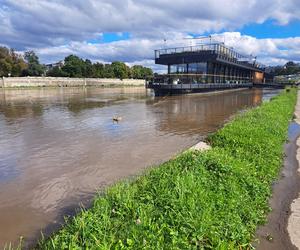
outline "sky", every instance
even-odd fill
[[[154,50],[159,48],[190,45],[195,45],[202,41],[196,39],[192,40],[187,38],[204,36],[212,34],[215,40],[224,41],[229,47],[233,47],[241,53],[256,55],[257,60],[267,65],[280,65],[292,60],[300,63],[300,0],[156,0],[0,0],[0,44],[13,48],[20,52],[33,49],[38,55],[42,63],[49,63],[56,62],[71,54],[101,62],[124,61],[129,65],[138,64],[151,67],[158,72],[162,67],[154,64]]]

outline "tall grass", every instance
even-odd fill
[[[107,189],[104,194],[95,198],[92,208],[83,211],[74,218],[69,220],[64,227],[50,238],[40,242],[38,249],[250,249],[256,227],[264,222],[269,209],[268,202],[271,192],[272,181],[277,178],[283,157],[283,145],[287,136],[288,125],[293,113],[296,97],[296,89],[278,95],[271,101],[238,116],[222,129],[208,138],[213,147],[211,151],[203,152],[188,151],[158,167],[152,169],[132,182],[128,181],[121,182]]]

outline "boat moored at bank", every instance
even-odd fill
[[[257,62],[255,56],[246,56],[239,53],[232,48],[227,47],[224,43],[218,42],[209,43],[193,46],[170,48],[155,50],[155,63],[161,65],[167,66],[167,74],[160,75],[156,74],[153,78],[148,80],[146,87],[154,90],[156,95],[188,93],[238,88],[247,88],[252,87],[256,84],[266,84],[273,81],[273,77],[265,72],[265,66]]]

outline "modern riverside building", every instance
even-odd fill
[[[251,87],[255,84],[260,84],[269,80],[265,78],[265,67],[257,62],[255,57],[248,56],[243,56],[231,48],[226,47],[223,43],[211,43],[194,46],[182,47],[155,50],[155,64],[166,65],[168,70],[167,74],[163,75],[156,75],[152,80],[148,82],[147,87],[153,89],[157,95],[166,94],[207,91],[211,90],[232,88]]]

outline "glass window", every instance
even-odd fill
[[[187,73],[187,64],[179,64],[175,65],[170,65],[170,73],[177,74],[175,73],[180,74]]]
[[[205,74],[207,73],[207,63],[191,63],[193,64],[189,64],[189,73]]]

